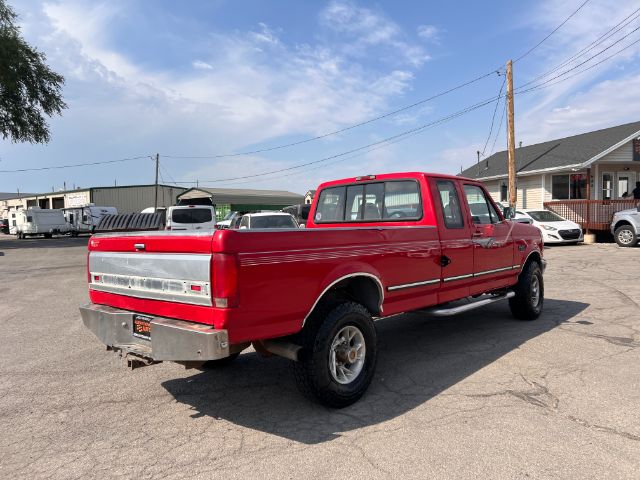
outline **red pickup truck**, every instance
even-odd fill
[[[459,177],[414,172],[364,176],[320,184],[305,229],[221,230],[210,232],[144,232],[94,235],[89,242],[88,269],[90,303],[80,308],[84,324],[109,348],[127,357],[131,367],[172,360],[188,367],[219,366],[230,362],[252,344],[258,353],[279,355],[291,359],[296,380],[302,393],[332,407],[343,407],[359,400],[371,382],[377,362],[376,331],[373,319],[418,310],[437,316],[451,315],[507,299],[514,317],[531,321],[540,315],[543,305],[543,243],[537,227],[508,221],[479,182]]]

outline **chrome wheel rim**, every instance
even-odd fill
[[[533,307],[537,307],[539,303],[540,299],[540,283],[538,278],[535,274],[532,278],[531,283],[531,303]]]
[[[344,385],[353,382],[361,372],[364,365],[366,354],[366,347],[364,337],[361,331],[356,326],[346,326],[339,331],[333,339],[329,353],[329,368],[332,378],[337,382]]]
[[[623,230],[618,233],[618,238],[620,242],[621,243],[625,244],[629,244],[631,243],[633,239],[633,235],[631,231],[627,230]]]

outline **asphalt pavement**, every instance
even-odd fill
[[[131,370],[83,327],[77,307],[88,301],[86,281],[86,238],[16,239],[0,235],[0,479],[90,479],[127,478],[146,479],[325,478],[348,479],[408,478],[503,479],[526,478],[639,479],[640,467],[640,248],[626,249],[607,244],[547,248],[546,297],[544,315],[535,322],[514,321],[505,302],[457,317],[437,319],[410,313],[377,322],[380,352],[377,375],[363,400],[343,410],[331,410],[309,402],[297,392],[287,359],[262,358],[252,351],[244,352],[234,364],[221,370],[203,372],[168,363]]]

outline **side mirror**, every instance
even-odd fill
[[[246,226],[240,226],[239,229],[248,229],[248,227]]]
[[[306,225],[303,223],[299,225],[299,228],[306,228]]]
[[[505,207],[503,210],[503,214],[505,218],[505,219],[509,220],[515,218],[516,213],[514,207]]]

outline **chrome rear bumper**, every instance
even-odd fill
[[[221,359],[229,356],[229,347],[227,330],[216,330],[213,326],[160,317],[151,317],[150,326],[150,340],[133,336],[133,318],[136,313],[107,306],[94,304],[88,304],[79,308],[84,325],[95,334],[100,341],[112,349],[136,356],[145,358],[155,362],[163,361],[194,362]]]

